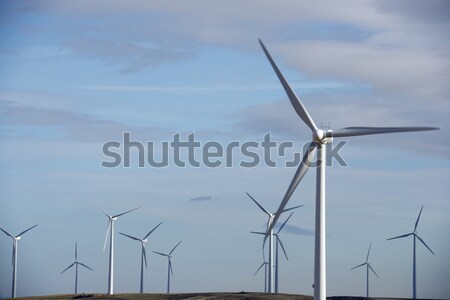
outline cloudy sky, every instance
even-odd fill
[[[371,293],[376,296],[409,297],[412,293],[412,240],[385,241],[390,237],[412,231],[420,206],[425,205],[418,231],[436,255],[418,245],[418,297],[450,298],[450,256],[450,206],[449,199],[450,151],[449,133],[450,95],[450,7],[448,1],[329,1],[320,5],[305,1],[78,1],[4,1],[0,7],[0,227],[14,234],[38,223],[19,243],[18,296],[73,292],[73,272],[59,273],[73,261],[73,246],[78,241],[80,259],[95,271],[80,270],[79,292],[107,292],[107,253],[102,252],[107,222],[99,207],[113,214],[137,207],[142,208],[119,219],[116,230],[141,237],[162,220],[162,226],[150,236],[148,250],[167,252],[180,240],[184,240],[174,254],[173,292],[263,290],[263,274],[252,275],[262,262],[261,239],[248,231],[264,229],[265,216],[244,193],[248,192],[270,210],[276,209],[296,169],[283,167],[287,157],[277,158],[278,168],[261,164],[256,167],[177,167],[172,163],[166,168],[138,167],[138,154],[132,149],[131,167],[102,168],[102,145],[109,141],[123,142],[123,132],[129,133],[132,141],[155,142],[155,153],[161,155],[161,142],[170,141],[177,132],[184,141],[191,132],[202,144],[214,140],[224,145],[231,142],[262,141],[268,131],[276,142],[293,141],[300,152],[311,133],[295,113],[257,41],[261,38],[317,123],[337,128],[349,126],[438,126],[441,131],[352,138],[339,152],[349,166],[334,165],[327,169],[327,260],[328,295],[363,295],[365,291],[364,270],[349,270],[364,261],[368,245],[372,242],[371,262],[380,277],[371,280]],[[314,170],[309,171],[293,196],[290,205],[305,205],[295,212],[282,238],[290,259],[280,261],[280,291],[291,293],[313,294]],[[140,245],[117,234],[115,292],[139,291]],[[145,286],[147,292],[164,292],[166,260],[149,252]],[[0,293],[4,298],[10,294],[11,266],[11,241],[6,235],[0,235]]]

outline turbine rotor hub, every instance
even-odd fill
[[[324,144],[331,143],[333,140],[332,134],[332,130],[327,130],[325,131],[321,129],[316,129],[318,130],[314,130],[312,134],[313,141],[317,143]]]

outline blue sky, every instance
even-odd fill
[[[174,255],[173,292],[215,291],[262,291],[262,275],[251,276],[261,263],[261,241],[247,232],[262,229],[266,218],[245,195],[247,191],[269,209],[275,211],[293,175],[293,168],[259,166],[255,168],[192,168],[138,168],[135,155],[131,168],[102,168],[102,145],[108,141],[121,141],[124,131],[141,143],[171,141],[173,135],[195,133],[199,142],[261,141],[268,131],[276,141],[293,141],[300,150],[311,134],[295,113],[256,40],[261,38],[317,123],[330,123],[333,128],[352,126],[438,126],[441,131],[354,138],[347,143],[341,153],[349,167],[334,166],[327,169],[328,295],[364,295],[364,271],[348,269],[362,262],[372,241],[371,264],[380,276],[371,280],[371,294],[378,296],[407,297],[412,294],[412,241],[402,240],[386,242],[386,238],[411,231],[421,206],[425,205],[418,231],[437,255],[431,255],[424,247],[418,247],[418,297],[449,298],[450,260],[450,212],[448,180],[450,163],[448,134],[450,106],[448,2],[443,1],[411,2],[401,1],[346,1],[321,4],[299,1],[231,1],[223,2],[191,1],[72,1],[4,2],[0,9],[0,197],[0,227],[14,234],[39,222],[40,226],[25,235],[19,245],[18,296],[72,292],[73,273],[58,274],[72,262],[74,242],[78,241],[80,259],[96,271],[80,271],[80,292],[107,292],[107,254],[102,252],[107,220],[98,207],[115,214],[141,205],[141,209],[118,220],[116,230],[140,237],[160,222],[164,222],[150,238],[148,250],[167,252],[180,240],[184,240]],[[314,207],[314,170],[309,171],[290,201],[305,206],[296,211],[283,238],[290,260],[282,261],[280,291],[312,295]],[[116,292],[139,291],[139,244],[116,235]],[[162,292],[165,288],[166,261],[150,252],[145,291]],[[0,295],[9,296],[11,241],[6,236],[0,237]],[[210,201],[189,201],[198,197],[210,197]]]

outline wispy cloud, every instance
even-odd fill
[[[132,73],[140,71],[148,67],[154,67],[161,64],[181,60],[193,58],[194,54],[188,51],[162,47],[141,45],[137,43],[129,43],[113,41],[83,40],[70,41],[64,45],[73,55],[82,56],[98,59],[105,60],[115,65],[119,65],[119,69],[120,73]]]
[[[163,130],[152,127],[142,127],[130,126],[114,121],[97,118],[88,114],[79,113],[58,109],[48,109],[18,105],[12,101],[0,100],[0,113],[2,120],[4,126],[30,126],[33,130],[34,134],[40,134],[35,131],[39,128],[52,129],[58,134],[53,138],[63,139],[66,138],[77,141],[90,142],[103,142],[112,139],[122,137],[123,132],[132,132],[136,139],[143,135],[148,139],[150,137],[156,138],[161,136]],[[49,136],[49,132],[44,132],[45,136]],[[5,130],[3,134],[9,134]],[[15,138],[21,138],[16,135]]]
[[[126,92],[130,91],[143,92],[205,92],[224,92],[231,91],[229,92],[242,91],[259,91],[278,90],[281,88],[280,84],[270,83],[262,84],[264,83],[256,83],[254,84],[232,84],[210,85],[169,85],[165,86],[157,85],[94,85],[76,86],[72,89],[76,89],[94,91],[122,91]],[[294,81],[291,86],[304,90],[314,90],[319,89],[323,91],[325,89],[350,89],[367,88],[367,85],[348,82],[328,81],[313,81],[306,83],[299,83]]]

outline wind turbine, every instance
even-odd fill
[[[310,166],[314,155],[317,149],[317,160],[318,166],[316,180],[316,197],[315,220],[315,253],[314,276],[314,300],[326,300],[326,280],[325,223],[325,180],[326,158],[326,144],[331,143],[334,138],[400,132],[434,130],[439,129],[434,127],[349,127],[336,130],[323,130],[318,128],[302,103],[282,74],[275,63],[261,40],[258,40],[273,69],[286,92],[291,103],[298,115],[302,120],[312,131],[312,140],[301,162],[269,227],[266,235],[269,235],[271,230],[276,223],[293,193]]]
[[[260,204],[248,193],[246,193],[255,203],[262,211],[268,215],[267,229],[267,233],[269,240],[269,259],[268,264],[269,262],[268,281],[268,293],[273,293],[274,290],[273,285],[274,284],[273,275],[273,226],[271,226],[275,215],[271,213]],[[304,206],[302,205],[298,205],[300,206],[295,206],[290,208],[281,210],[281,213],[289,211]],[[265,244],[265,239],[264,242]]]
[[[167,293],[170,293],[170,280],[171,274],[173,277],[173,272],[171,260],[172,254],[181,242],[182,241],[178,242],[168,254],[163,253],[155,251],[152,251],[155,253],[159,255],[164,256],[168,258],[168,267],[167,284]]]
[[[13,243],[12,264],[13,268],[12,285],[12,289],[11,298],[16,298],[16,289],[17,269],[17,260],[18,262],[17,254],[18,242],[21,238],[21,236],[35,227],[39,225],[37,224],[23,231],[16,236],[14,236],[8,233],[8,232],[1,228],[0,229],[2,231],[7,235],[12,238]]]
[[[416,237],[434,256],[435,254],[425,242],[417,233],[417,229],[419,221],[423,209],[423,205],[421,208],[414,227],[414,231],[410,233],[402,235],[387,239],[387,240],[391,240],[401,238],[407,237],[412,235],[413,237],[413,299],[416,299]]]
[[[280,237],[280,233],[283,228],[288,221],[294,213],[293,211],[280,227],[277,232],[278,233],[274,233],[275,238],[276,236],[275,258],[275,293],[278,293],[279,287],[279,246],[281,246],[281,248],[287,260],[289,260],[283,244]],[[253,231],[251,233],[264,235],[267,233],[263,232],[253,232]]]
[[[106,243],[108,239],[108,235],[109,233],[110,243],[109,267],[108,286],[108,294],[112,295],[113,293],[114,275],[114,223],[118,218],[119,217],[135,210],[139,209],[140,207],[115,215],[111,216],[102,209],[103,213],[108,217],[108,224],[105,241],[104,244],[103,252],[104,252],[106,247]]]
[[[75,294],[77,294],[78,276],[78,266],[80,265],[92,271],[94,270],[81,262],[79,260],[78,262],[77,251],[77,241],[75,244],[75,261],[69,266],[60,273],[61,274],[68,270],[72,267],[75,266]]]
[[[368,261],[372,243],[371,243],[368,250],[365,262],[350,269],[352,270],[362,266],[366,266],[366,297],[369,298],[369,269],[378,277],[379,277],[372,267],[371,266],[370,262]]]
[[[146,256],[145,243],[147,243],[147,239],[149,235],[157,229],[162,223],[161,221],[160,223],[145,235],[142,239],[129,235],[120,232],[120,234],[129,238],[140,242],[141,244],[141,270],[140,289],[140,293],[143,293],[144,279],[144,262],[145,264],[145,268],[147,268],[147,260]]]
[[[263,262],[260,266],[256,271],[253,276],[257,276],[256,275],[260,270],[263,266],[264,268],[264,292],[266,293],[268,292],[267,283],[267,270],[269,263],[265,261],[263,261]]]

